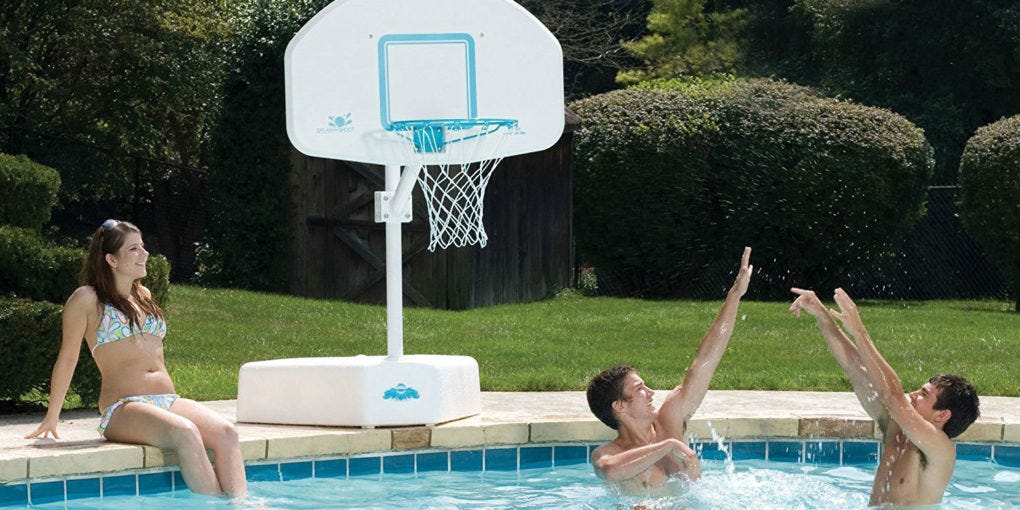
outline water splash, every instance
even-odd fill
[[[725,445],[725,437],[717,433],[710,420],[707,422],[711,435],[712,441],[716,443],[718,450],[725,454],[724,465],[724,470],[727,475],[733,475],[735,468],[732,457],[732,452],[729,446]]]

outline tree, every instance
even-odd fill
[[[650,0],[564,0],[552,2],[545,0],[521,0],[521,5],[538,18],[558,39],[563,49],[565,84],[565,93],[568,98],[578,98],[615,88],[614,78],[619,71],[637,64],[625,49],[623,43],[637,37],[644,27],[644,21],[651,6]]]
[[[746,17],[746,9],[714,2],[710,8],[706,9],[707,0],[653,0],[653,6],[648,18],[647,28],[650,34],[636,41],[622,44],[630,54],[643,62],[644,66],[620,72],[617,76],[617,81],[623,84],[631,84],[655,78],[668,78],[682,76],[734,72],[741,59],[740,32]]]
[[[154,203],[156,225],[186,225],[182,228],[157,228],[153,234],[169,236],[201,221],[205,179],[203,168],[210,164],[209,127],[218,119],[223,69],[218,55],[229,33],[223,14],[231,4],[226,0],[172,0],[161,2],[138,0],[8,0],[0,14],[0,123],[10,130],[6,152],[24,153],[60,171],[64,185],[54,218],[61,218],[61,210],[99,209],[131,217],[129,198]],[[172,258],[182,246],[186,252],[196,239],[163,239],[157,244]],[[169,208],[174,201],[188,207]],[[145,162],[168,162],[149,167]]]

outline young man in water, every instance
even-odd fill
[[[873,483],[870,506],[887,505],[910,506],[939,504],[952,475],[956,458],[955,444],[951,439],[966,430],[979,417],[979,401],[975,388],[964,377],[942,374],[934,376],[918,390],[905,396],[900,379],[878,351],[863,324],[855,304],[842,289],[836,289],[834,298],[841,311],[827,309],[812,291],[794,288],[792,292],[799,295],[789,308],[798,317],[802,309],[815,317],[831,352],[847,374],[864,409],[877,423],[882,433],[882,456]],[[856,342],[852,341],[837,324],[834,318],[839,320]]]
[[[673,475],[682,475],[692,480],[700,477],[700,464],[695,452],[688,447],[685,437],[688,421],[702,402],[713,374],[726,348],[734,327],[739,303],[748,287],[753,267],[749,263],[751,249],[747,246],[744,250],[739,272],[716,319],[701,341],[694,360],[681,383],[667,395],[660,409],[655,408],[652,391],[631,367],[622,365],[604,371],[593,378],[588,385],[587,396],[590,409],[601,421],[619,432],[616,440],[594,449],[591,459],[597,475],[605,481],[614,483],[626,494],[648,494],[661,488]]]

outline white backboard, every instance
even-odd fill
[[[511,0],[338,0],[330,4],[306,24],[290,42],[285,55],[287,132],[296,149],[313,156],[380,164],[407,164],[408,141],[392,131],[392,122],[413,120],[510,119],[517,122],[496,150],[501,157],[543,150],[559,140],[564,122],[562,54],[558,41],[536,18]],[[425,162],[446,162],[444,153],[427,154]],[[486,144],[485,135],[473,143]]]

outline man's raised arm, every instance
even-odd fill
[[[888,411],[878,398],[878,387],[883,381],[876,383],[865,369],[858,348],[842,330],[813,291],[796,288],[790,290],[798,296],[790,306],[790,311],[799,318],[801,309],[814,316],[831,352],[844,371],[851,382],[857,397],[863,408],[878,424],[881,429],[885,432],[889,417]]]
[[[734,283],[730,289],[722,307],[715,320],[701,341],[697,353],[680,386],[676,387],[666,398],[660,411],[662,418],[678,431],[682,429],[703,401],[713,375],[725,351],[734,328],[740,300],[747,290],[753,269],[749,262],[751,251],[751,247],[745,247],[742,257],[739,271]]]
[[[842,289],[836,289],[835,299],[840,308],[840,312],[830,311],[832,315],[839,319],[857,342],[857,347],[865,369],[870,373],[874,374],[873,379],[883,379],[877,393],[877,398],[887,410],[891,419],[897,423],[908,439],[924,453],[930,461],[945,461],[955,459],[955,446],[946,434],[923,417],[916,411],[903,391],[901,380],[877,349],[861,320],[856,305]]]

